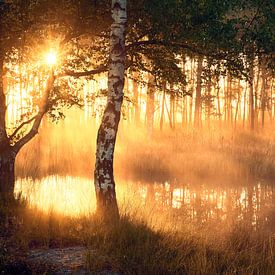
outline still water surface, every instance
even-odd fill
[[[153,206],[154,211],[173,211],[173,214],[180,215],[184,215],[185,218],[202,223],[208,221],[217,220],[222,221],[230,219],[245,221],[255,227],[262,225],[275,229],[275,201],[274,186],[258,182],[258,183],[245,186],[235,187],[221,187],[193,186],[186,184],[182,184],[169,182],[159,183],[149,183],[117,180],[117,194],[119,205],[125,209],[133,206],[140,209]],[[15,193],[20,194],[29,201],[30,207],[35,207],[45,212],[51,211],[68,216],[87,216],[95,211],[95,193],[92,180],[90,179],[66,176],[49,176],[40,180],[24,179],[18,179],[16,183]]]

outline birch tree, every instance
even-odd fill
[[[101,214],[105,218],[113,218],[117,219],[119,214],[116,196],[114,174],[113,167],[114,153],[119,122],[121,115],[121,109],[124,93],[123,89],[124,85],[125,59],[126,54],[125,49],[125,37],[127,17],[126,8],[126,0],[112,0],[111,12],[113,21],[111,25],[110,44],[110,49],[108,73],[108,94],[106,106],[98,132],[97,138],[96,161],[94,175],[94,180],[97,202],[97,212]]]

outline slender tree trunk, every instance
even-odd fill
[[[125,104],[124,115],[125,115],[127,119],[126,120],[128,124],[131,124],[131,121],[133,116],[131,115],[130,104],[127,100],[125,103],[127,104]],[[124,95],[127,97],[129,97],[129,80],[128,75],[125,71],[125,75],[124,90]]]
[[[187,108],[186,103],[186,96],[183,95],[181,101],[181,111],[182,123],[182,127],[185,127],[187,122],[187,113],[186,106]]]
[[[172,121],[170,112],[168,108],[166,100],[163,102],[165,103],[165,107],[167,112],[169,123],[171,130],[172,128]]]
[[[255,105],[254,103],[255,107],[254,116],[255,116],[254,120],[256,122],[254,122],[257,129],[258,123],[259,109],[258,105],[259,93],[258,94],[259,90],[259,86],[260,74],[261,68],[260,63],[261,63],[258,57],[258,62],[256,79],[255,88]]]
[[[146,120],[147,128],[149,136],[151,136],[153,132],[154,124],[154,112],[155,106],[154,108],[155,95],[154,76],[151,74],[149,74],[147,91],[147,95],[146,110]]]
[[[245,128],[246,113],[246,106],[247,102],[246,104],[247,99],[246,101],[247,93],[247,84],[245,87],[244,95],[243,110],[243,128]]]
[[[189,98],[189,125],[192,126],[193,124],[193,97],[194,93],[193,92],[192,97]]]
[[[125,36],[127,16],[126,9],[126,0],[112,0],[112,16],[113,22],[111,26],[110,45],[110,51],[108,77],[108,95],[106,107],[103,116],[101,124],[98,131],[97,140],[96,160],[94,178],[97,202],[97,211],[105,219],[118,219],[119,215],[116,197],[115,185],[113,167],[114,152],[118,127],[121,115],[121,109],[124,93],[123,94],[124,83],[125,61]]]
[[[273,123],[274,117],[272,115],[273,110],[272,109],[275,111],[275,107],[273,93],[273,79],[271,73],[270,76],[270,80],[266,79],[266,94],[270,93],[268,97],[266,106],[269,116],[270,122]],[[270,83],[270,84],[267,83],[271,82]],[[273,104],[273,107],[272,106]]]
[[[191,77],[191,85],[192,97],[190,98],[189,107],[189,124],[192,125],[193,125],[193,105],[194,89],[194,64],[195,62],[192,58],[191,65],[191,69],[190,67],[191,73],[190,71]]]
[[[182,127],[184,127],[187,123],[187,113],[186,102],[187,102],[186,98],[186,94],[187,82],[186,82],[183,87],[183,93],[181,103],[181,111],[182,123]],[[183,70],[182,72],[185,79],[186,81],[186,68],[185,70],[186,58],[184,54],[183,56],[183,60],[182,64]]]
[[[166,90],[166,83],[164,80],[163,85],[163,94],[162,99],[161,110],[160,125],[160,129],[162,132],[163,127],[164,115],[165,102]]]
[[[263,62],[262,67],[262,79],[261,96],[261,113],[262,111],[261,119],[261,123],[262,127],[264,127],[265,119],[266,100],[266,70],[265,66],[266,66],[265,62]]]
[[[253,64],[253,60],[250,65],[250,72],[249,91],[249,112],[250,130],[252,130],[253,131],[255,127],[255,115],[254,100],[254,96],[253,79],[254,75]]]
[[[228,121],[228,95],[226,87],[226,77],[223,77],[224,80],[223,83],[224,101],[224,108],[223,106],[224,114],[224,121],[227,125]]]
[[[212,90],[211,76],[207,83],[207,96],[206,100],[207,114],[207,119],[208,129],[210,129],[211,119],[211,113],[212,101],[211,89]]]
[[[232,125],[233,120],[232,117],[232,77],[229,75],[228,74],[227,81],[227,107],[228,113],[227,111],[228,117],[228,123],[231,127]]]
[[[237,119],[239,111],[240,99],[241,90],[240,92],[241,89],[240,80],[238,80],[238,84],[237,95],[237,101],[235,115],[234,124],[235,122],[235,128],[237,124]]]
[[[134,105],[134,120],[136,125],[139,125],[140,123],[140,117],[139,102],[138,85],[137,79],[138,75],[135,71],[133,74],[133,89]]]
[[[219,126],[221,129],[222,117],[221,110],[220,95],[220,89],[219,80],[217,80],[216,88],[217,90],[217,96],[218,112]]]
[[[170,95],[170,112],[172,127],[172,129],[175,129],[175,96],[174,92],[171,92]]]
[[[202,64],[203,60],[202,57],[200,57],[198,58],[197,71],[197,77],[196,92],[195,107],[194,126],[196,127],[200,127],[201,125],[201,110],[202,106],[201,97],[201,93],[202,75]]]

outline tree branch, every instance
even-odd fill
[[[200,55],[206,55],[206,53],[195,47],[187,44],[185,43],[175,42],[171,42],[160,40],[153,40],[155,39],[151,40],[137,41],[127,45],[126,48],[127,50],[135,47],[144,46],[165,46],[174,47],[178,47],[190,50],[191,51]]]
[[[39,111],[34,120],[34,122],[31,129],[26,135],[16,142],[14,146],[13,145],[13,150],[17,153],[18,153],[20,149],[36,135],[40,126],[43,117],[46,112],[47,112],[48,108],[48,101],[50,92],[52,89],[55,79],[55,77],[52,70],[52,72],[47,81],[45,90],[40,102],[39,107]]]
[[[73,77],[80,77],[89,76],[102,73],[108,71],[108,67],[104,65],[103,65],[99,67],[99,68],[87,71],[78,72],[72,71],[69,70],[64,72],[64,73],[59,75],[58,77],[72,76]]]
[[[36,114],[35,116],[26,121],[22,122],[14,131],[8,138],[10,139],[8,140],[12,140],[20,130],[21,128],[22,130],[22,127],[32,122],[37,116]]]
[[[68,70],[63,73],[58,75],[57,77],[63,77],[70,76],[78,78],[76,77],[82,77],[94,75],[106,72],[108,72],[108,66],[106,65],[102,65],[97,68],[92,70],[77,72]],[[128,65],[127,63],[126,69],[127,69],[132,65],[130,62]]]

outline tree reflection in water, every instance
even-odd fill
[[[167,211],[172,211],[173,216],[178,218],[183,217],[186,222],[191,221],[201,224],[213,221],[242,221],[256,229],[262,227],[269,227],[273,230],[275,226],[274,216],[275,208],[274,186],[262,183],[250,184],[246,186],[238,187],[214,187],[185,185],[171,182],[159,183],[149,183],[118,180],[117,191],[118,200],[121,208],[130,209],[150,209],[153,214],[167,213]],[[18,179],[16,183],[15,194],[20,194],[28,200],[31,207],[35,207],[46,212],[53,211],[66,216],[84,216],[93,213],[96,207],[94,190],[92,181],[88,179],[73,177],[49,176],[40,180],[22,179]]]

